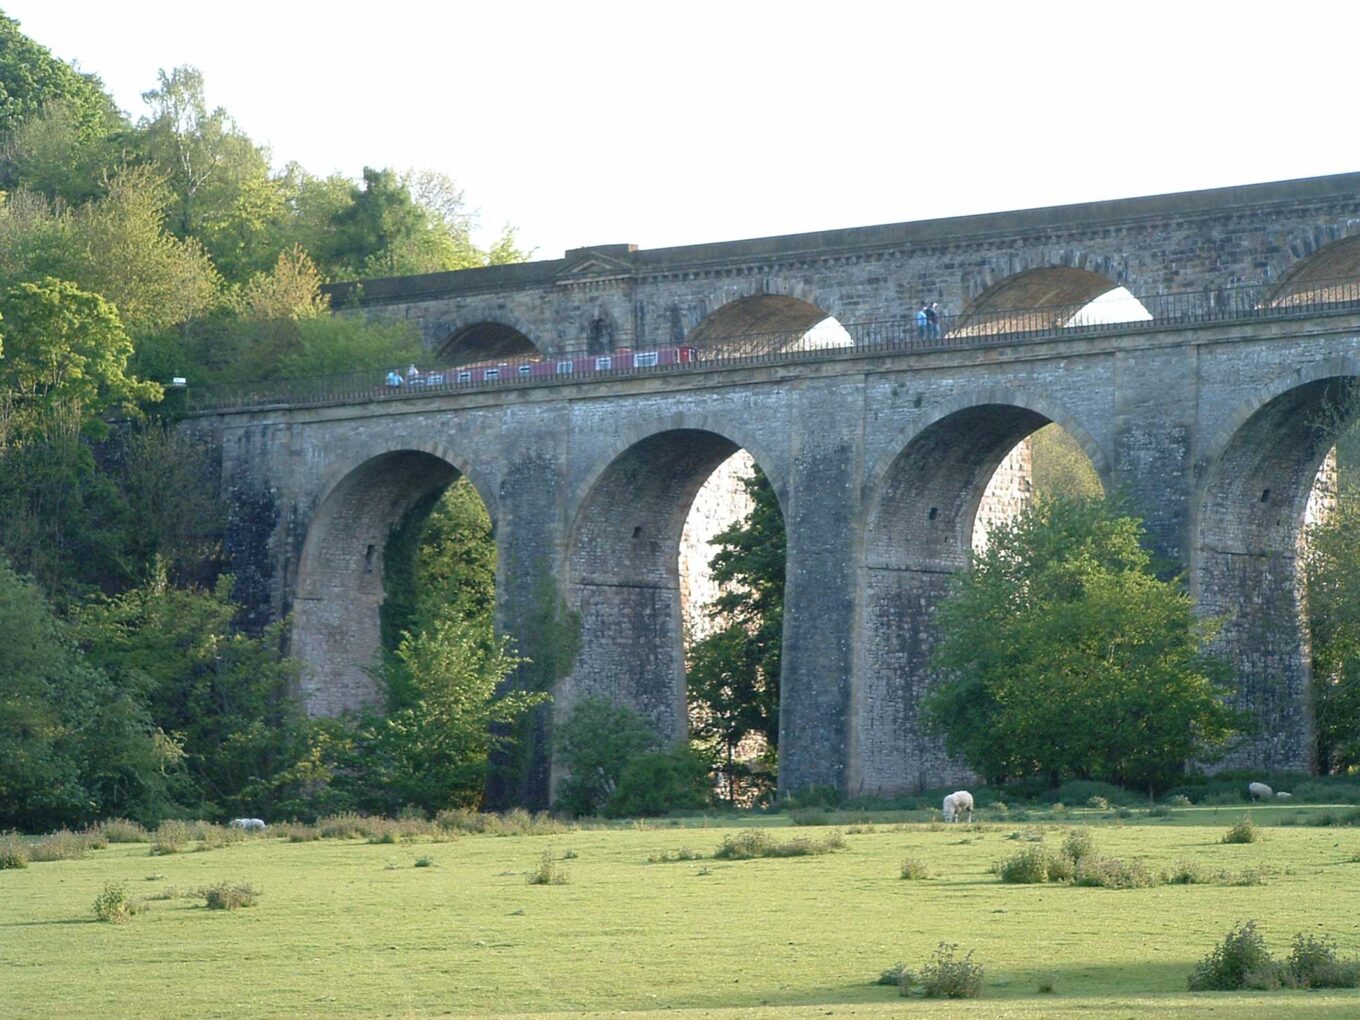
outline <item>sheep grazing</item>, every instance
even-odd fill
[[[1266,784],[1259,782],[1252,782],[1248,784],[1248,790],[1249,798],[1253,801],[1257,801],[1274,798],[1274,791]]]
[[[974,805],[973,796],[967,791],[957,791],[943,798],[943,815],[946,822],[957,822],[966,811],[967,821],[971,824]]]
[[[1285,791],[1280,791],[1275,794],[1277,799],[1290,799],[1293,795],[1289,792]]]
[[[263,820],[256,818],[243,818],[232,819],[229,823],[229,827],[243,830],[248,832],[253,831],[262,831],[266,828],[266,824]]]

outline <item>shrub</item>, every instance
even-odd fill
[[[26,868],[29,863],[28,848],[16,835],[12,834],[0,834],[0,870]]]
[[[821,839],[802,837],[783,842],[774,839],[768,832],[761,830],[744,830],[738,833],[725,836],[723,842],[713,854],[714,858],[735,860],[772,857],[777,858],[826,854],[845,847],[844,837],[838,832],[834,832]]]
[[[377,830],[377,825],[373,819],[351,812],[319,818],[317,824],[322,839],[338,839],[367,838]]]
[[[702,859],[702,854],[687,847],[683,847],[677,850],[665,851],[648,857],[648,863],[669,863]]]
[[[1258,979],[1273,968],[1274,964],[1254,919],[1231,931],[1196,967],[1188,979],[1188,986],[1191,991],[1222,990],[1238,990],[1248,987],[1248,977]]]
[[[1360,960],[1338,960],[1334,944],[1324,939],[1316,938],[1310,934],[1299,933],[1294,936],[1290,954],[1283,966],[1284,979],[1293,987],[1304,988],[1352,988],[1360,986]]]
[[[1035,884],[1049,881],[1054,857],[1047,849],[1041,846],[1032,846],[1021,850],[998,864],[995,869],[1003,883],[1018,884]]]
[[[963,958],[957,958],[958,945],[941,942],[922,970],[920,976],[920,982],[925,996],[929,998],[949,998],[953,999],[978,997],[981,993],[983,974],[982,966],[974,962],[971,949]]]
[[[893,986],[902,988],[905,979],[909,988],[915,981],[914,975],[906,968],[904,963],[899,962],[892,967],[882,972],[875,982],[876,985]]]
[[[125,818],[115,818],[102,821],[95,827],[108,843],[136,843],[149,841],[149,834],[145,827],[139,823]]]
[[[189,827],[184,821],[170,820],[160,824],[152,837],[149,851],[149,855],[167,855],[182,852],[191,838],[191,832]]]
[[[259,893],[250,884],[222,882],[200,888],[194,895],[204,900],[207,908],[217,910],[232,910],[255,905],[258,899]]]
[[[1121,889],[1147,888],[1156,884],[1156,879],[1143,862],[1137,860],[1127,861],[1116,858],[1091,855],[1078,860],[1075,865],[1074,882],[1079,886]]]
[[[1170,818],[1173,814],[1172,809],[1168,806],[1164,805],[1154,805],[1148,809],[1147,815],[1152,818]]]
[[[527,880],[529,885],[559,885],[566,884],[568,879],[564,870],[560,868],[552,856],[551,851],[545,851],[540,860],[538,867],[530,873]]]
[[[1188,796],[1181,794],[1176,794],[1167,798],[1166,803],[1173,807],[1189,807],[1193,803]]]
[[[604,807],[604,815],[612,818],[662,815],[672,811],[699,809],[708,804],[712,787],[708,764],[703,757],[686,744],[666,750],[641,752],[628,760],[619,775],[616,786]]]
[[[627,766],[635,757],[657,749],[662,740],[647,719],[630,709],[598,698],[586,697],[577,702],[565,719],[555,726],[554,738],[555,750],[554,763],[567,771],[558,788],[556,806],[563,811],[575,816],[596,815],[603,811],[613,795]]]
[[[28,858],[30,862],[39,862],[82,859],[91,847],[92,839],[86,835],[64,830],[60,830],[44,837],[27,848]]]
[[[139,910],[128,897],[125,886],[120,883],[107,883],[95,899],[93,908],[96,918],[101,921],[116,924],[126,923]]]
[[[1068,832],[1062,846],[1062,854],[1074,863],[1096,854],[1096,850],[1094,837],[1089,829],[1073,829]]]
[[[906,858],[901,865],[900,878],[904,880],[916,880],[930,878],[929,869],[925,862],[917,858]]]
[[[435,862],[431,856],[426,855],[416,858],[414,863],[414,867],[419,868],[426,868],[433,867]]]
[[[1260,838],[1258,830],[1249,814],[1231,827],[1223,836],[1221,842],[1225,844],[1243,844],[1254,843]]]

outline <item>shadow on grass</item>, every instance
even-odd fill
[[[98,924],[106,923],[94,918],[72,918],[66,919],[20,921],[0,923],[0,929],[7,928],[18,928],[34,926],[55,926]]]

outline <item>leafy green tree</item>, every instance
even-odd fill
[[[1360,490],[1353,484],[1341,489],[1335,508],[1307,529],[1304,556],[1308,612],[1313,662],[1313,694],[1317,732],[1317,754],[1319,769],[1324,772],[1360,770]]]
[[[1072,436],[1056,424],[1049,424],[1030,436],[1033,490],[1037,498],[1098,499],[1103,495],[1103,487],[1090,460]]]
[[[101,428],[103,414],[113,409],[134,407],[138,402],[159,400],[162,391],[158,384],[137,380],[126,373],[133,346],[114,308],[97,294],[88,293],[65,281],[47,278],[35,283],[21,283],[0,294],[0,321],[4,322],[5,356],[0,362],[0,449],[25,440],[54,407],[66,407],[80,416],[87,428]]]
[[[784,524],[776,493],[759,468],[742,483],[753,502],[749,514],[712,539],[718,550],[710,561],[712,576],[722,592],[708,611],[721,627],[690,647],[687,666],[687,684],[693,737],[712,749],[722,786],[733,803],[745,799],[746,793],[758,794],[772,783],[778,738],[779,703],[786,548]],[[761,738],[766,749],[760,769],[740,760],[739,750],[753,736]]]
[[[615,790],[604,807],[604,815],[615,818],[663,815],[673,811],[701,809],[708,804],[712,794],[709,761],[693,747],[683,745],[664,750],[643,752],[631,758],[621,771]]]
[[[185,794],[199,812],[209,814],[262,808],[248,799],[259,780],[293,763],[287,759],[288,732],[297,723],[297,710],[288,692],[296,677],[296,665],[280,655],[277,631],[257,637],[243,633],[234,625],[239,609],[229,598],[233,579],[223,575],[211,591],[172,588],[163,564],[157,563],[147,583],[112,598],[97,599],[78,609],[76,632],[88,661],[114,679],[122,690],[132,692],[148,706],[151,717],[163,731],[177,735],[193,789]]]
[[[1226,704],[1225,667],[1203,651],[1214,627],[1195,618],[1191,597],[1178,585],[1157,579],[1141,542],[1141,524],[1104,500],[1043,500],[995,531],[986,551],[961,576],[937,615],[938,641],[934,661],[944,677],[925,703],[926,716],[944,736],[948,749],[991,782],[1031,776],[1104,780],[1143,788],[1161,787],[1181,772],[1187,759],[1208,760],[1242,721]]]
[[[153,820],[173,805],[174,776],[181,756],[176,741],[155,727],[144,707],[134,695],[116,684],[80,656],[65,625],[55,616],[41,590],[15,573],[0,557],[0,678],[0,827],[37,831],[85,823],[114,813]]]
[[[567,717],[558,724],[554,737],[555,759],[565,774],[558,786],[555,802],[557,808],[573,815],[588,816],[601,814],[613,797],[625,770],[633,760],[644,754],[662,750],[660,737],[648,721],[630,708],[595,697],[586,697],[576,701]]]
[[[49,101],[0,139],[0,180],[11,189],[25,189],[52,201],[60,201],[72,207],[102,195],[106,176],[126,158],[127,136],[111,118],[108,131],[93,131],[81,123],[74,102],[64,98]]]
[[[23,34],[17,21],[0,12],[0,136],[6,136],[53,102],[63,102],[75,127],[82,134],[101,134],[118,120],[116,107],[96,76],[79,72],[51,55],[50,51]]]

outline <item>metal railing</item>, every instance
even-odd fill
[[[1308,282],[1279,293],[1279,285],[1250,285],[1217,290],[1148,295],[1136,299],[1143,313],[1111,322],[1105,309],[1093,309],[1090,303],[1015,309],[974,309],[963,314],[942,314],[935,323],[921,322],[914,316],[844,323],[841,342],[821,340],[806,328],[736,335],[707,341],[690,361],[674,364],[639,365],[636,356],[652,349],[637,349],[625,366],[615,356],[608,367],[561,374],[521,374],[520,365],[539,366],[552,355],[479,361],[501,368],[497,378],[458,381],[468,364],[429,364],[417,366],[420,375],[390,386],[388,370],[195,387],[191,384],[184,392],[184,410],[191,414],[269,406],[330,405],[377,400],[394,400],[448,393],[582,383],[616,377],[649,376],[723,367],[805,361],[877,353],[910,353],[952,348],[992,347],[1065,338],[1210,323],[1291,317],[1360,309],[1360,279]],[[562,359],[586,357],[579,351]]]

